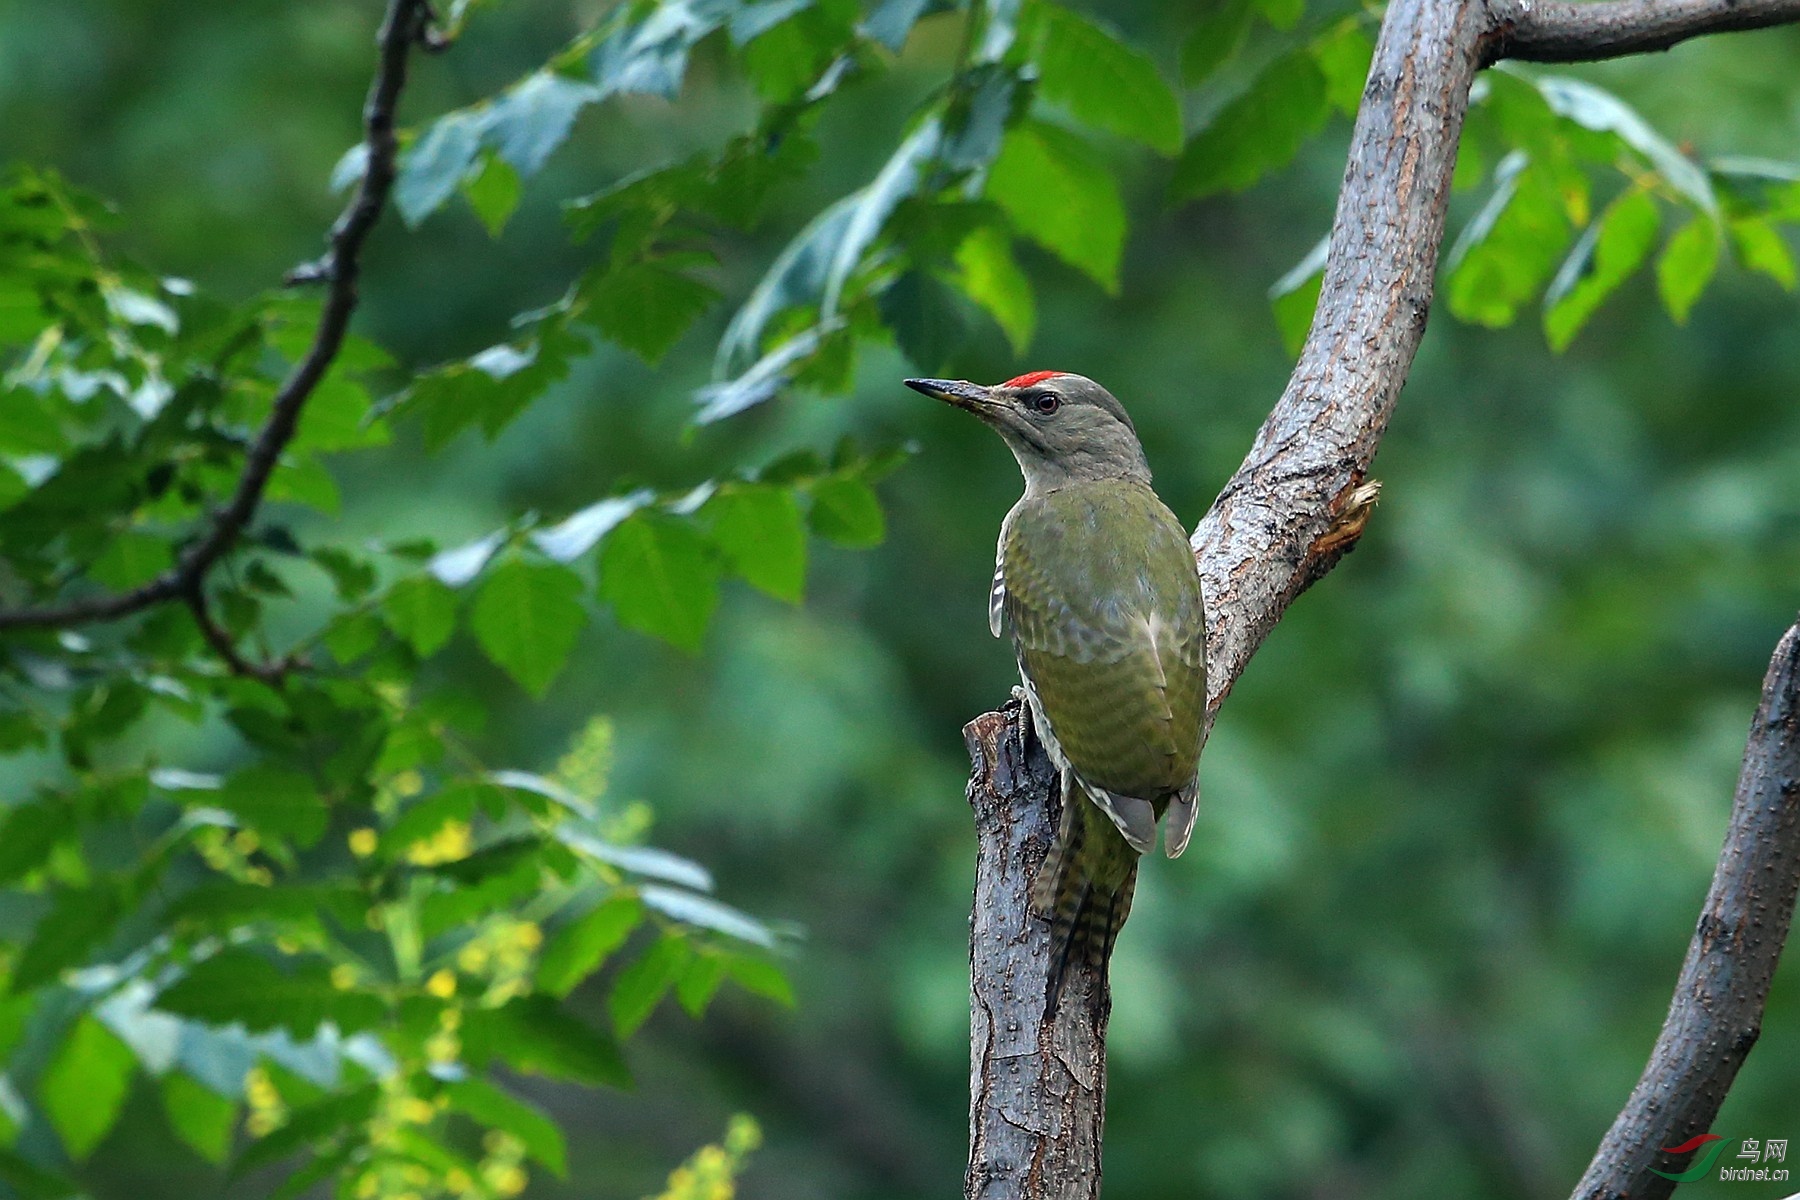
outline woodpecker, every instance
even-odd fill
[[[1102,973],[1131,904],[1139,856],[1152,851],[1160,818],[1167,857],[1183,853],[1194,826],[1206,687],[1204,612],[1196,561],[1182,525],[1151,488],[1151,472],[1131,419],[1115,396],[1089,378],[1064,372],[1034,371],[992,386],[940,379],[905,379],[906,386],[973,414],[997,432],[1012,452],[1024,476],[1025,491],[1001,524],[988,619],[994,637],[1010,632],[1034,729],[1060,776],[1062,809],[1057,838],[1033,884],[1032,907],[1052,925],[1048,1006],[1055,1006],[1069,962],[1082,959]]]

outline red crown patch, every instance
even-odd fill
[[[1065,372],[1050,370],[1040,370],[1023,374],[1006,381],[1000,386],[1012,388],[1024,388],[1048,378],[1064,374]]]

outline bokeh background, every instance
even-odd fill
[[[1642,1068],[1706,888],[1762,671],[1800,596],[1800,305],[1768,280],[1729,268],[1683,329],[1671,326],[1642,277],[1616,297],[1564,356],[1551,356],[1534,321],[1495,333],[1436,316],[1376,467],[1387,490],[1361,547],[1284,618],[1224,709],[1203,764],[1204,810],[1188,856],[1148,867],[1116,959],[1107,1163],[1110,1198],[1565,1195]],[[697,658],[597,621],[545,702],[533,702],[466,645],[432,668],[491,697],[488,761],[547,766],[594,713],[617,722],[616,795],[651,807],[655,841],[713,866],[726,900],[804,930],[791,959],[798,1009],[728,995],[701,1024],[663,1012],[629,1050],[641,1085],[630,1095],[524,1083],[571,1131],[571,1179],[535,1179],[529,1196],[632,1200],[742,1110],[769,1135],[742,1184],[751,1200],[890,1200],[958,1195],[966,1139],[966,921],[973,855],[959,726],[1008,695],[1011,656],[986,633],[985,596],[996,526],[1019,488],[1015,467],[991,434],[897,386],[909,365],[893,350],[869,350],[849,398],[788,397],[724,427],[686,428],[723,309],[654,371],[606,347],[492,445],[468,436],[433,458],[411,437],[339,464],[345,538],[423,532],[451,544],[527,507],[568,512],[630,477],[674,488],[797,445],[913,443],[917,453],[882,486],[890,536],[869,553],[816,548],[803,608],[733,587]],[[61,0],[0,2],[0,155],[55,167],[122,208],[119,251],[236,299],[266,287],[316,249],[338,203],[323,182],[355,132],[378,6],[371,0]],[[1099,377],[1132,407],[1165,498],[1191,525],[1237,463],[1290,368],[1265,292],[1327,229],[1349,127],[1341,119],[1292,168],[1243,195],[1168,209],[1165,166],[1118,147],[1134,221],[1117,298],[1044,255],[1029,256],[1041,325],[1029,359],[989,330],[956,364],[978,380],[1049,366]],[[634,99],[590,111],[497,243],[459,206],[411,232],[390,219],[372,241],[361,327],[414,366],[467,354],[500,338],[511,313],[554,298],[585,259],[561,230],[556,201],[730,135],[751,118],[746,86],[702,53],[679,103]],[[1800,30],[1727,37],[1577,72],[1617,90],[1671,137],[1702,153],[1800,157]],[[944,77],[958,30],[941,16],[923,23],[894,69],[847,94],[822,126],[819,168],[781,195],[761,238],[725,247],[726,283],[738,297],[808,215],[869,177],[915,99]],[[453,53],[421,61],[404,112],[413,123],[490,92],[538,64],[594,14],[589,4],[519,0],[482,11]],[[1800,1161],[1800,954],[1778,975],[1762,1037],[1715,1128],[1730,1137],[1794,1138]],[[143,1095],[96,1158],[107,1195],[202,1197],[245,1194],[174,1142]],[[1194,16],[1188,5],[1132,0],[1106,14],[1168,62]],[[1711,1182],[1682,1193],[1781,1196],[1792,1187]],[[1196,120],[1232,82],[1190,98]]]

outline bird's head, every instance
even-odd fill
[[[906,386],[976,415],[1000,434],[1018,460],[1029,490],[1051,490],[1071,482],[1123,478],[1150,481],[1149,467],[1131,421],[1120,402],[1098,383],[1077,374],[1036,370],[991,387],[957,380],[905,379]]]

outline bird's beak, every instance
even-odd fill
[[[989,388],[966,381],[934,379],[905,379],[905,385],[923,394],[943,401],[955,407],[981,415],[992,411],[996,403]]]

